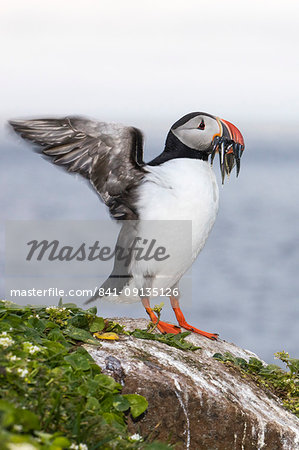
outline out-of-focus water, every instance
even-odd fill
[[[274,142],[262,143],[250,142],[243,157],[239,180],[232,173],[231,180],[220,189],[220,211],[214,228],[203,251],[193,266],[193,288],[192,303],[185,301],[185,317],[195,326],[211,332],[218,332],[222,338],[254,351],[267,362],[272,362],[274,352],[284,349],[295,357],[299,357],[298,344],[299,317],[298,310],[299,284],[299,152],[291,143],[280,146]],[[80,177],[70,176],[44,161],[25,144],[3,140],[0,149],[0,169],[1,191],[0,203],[1,217],[1,254],[0,271],[4,274],[4,221],[12,219],[101,219],[108,216],[104,206]],[[99,312],[106,316],[121,316],[141,317],[145,315],[141,304],[127,305],[105,303],[100,305]],[[162,314],[166,320],[174,321],[172,310],[166,304]],[[33,303],[33,299],[19,298],[18,303]],[[1,278],[1,296],[4,297],[4,278]],[[219,172],[217,160],[214,169]],[[182,304],[184,307],[184,292],[182,292]],[[77,299],[77,303],[83,305],[83,300]],[[159,153],[153,151],[149,157]]]

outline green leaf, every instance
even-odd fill
[[[97,307],[96,306],[89,308],[87,311],[88,313],[96,315],[97,313]]]
[[[45,329],[51,329],[58,328],[58,325],[54,322],[47,320],[45,323]]]
[[[24,431],[27,432],[31,430],[39,430],[40,428],[40,423],[38,418],[37,415],[25,409],[17,408],[19,409],[15,409],[14,416],[15,414],[15,424],[21,425],[22,426]]]
[[[122,387],[121,385],[114,380],[111,376],[103,374],[97,374],[94,378],[95,381],[97,382],[99,387],[104,388],[109,391],[112,392],[116,391],[115,392],[119,391]]]
[[[105,326],[105,332],[114,332],[120,334],[130,334],[126,332],[123,326],[116,322],[110,321],[106,321]]]
[[[69,337],[76,340],[88,343],[93,344],[99,345],[99,341],[94,338],[93,337],[88,331],[75,327],[71,325],[67,325],[69,326],[64,330],[64,334]]]
[[[270,364],[265,367],[261,366],[261,368],[258,372],[259,374],[264,376],[267,377],[275,375],[273,376],[275,376],[283,374],[283,370],[278,366],[274,364]]]
[[[56,437],[52,442],[51,444],[54,446],[58,447],[59,449],[68,448],[71,444],[69,440],[67,438],[60,436],[61,437]]]
[[[57,355],[62,356],[60,355],[65,354],[67,353],[68,345],[70,344],[64,345],[56,341],[53,341],[44,339],[43,342],[43,346],[48,350],[50,357]]]
[[[105,412],[104,414],[103,412],[103,418],[105,419],[108,424],[115,425],[122,425],[123,430],[124,429],[125,423],[123,416],[119,414],[109,412]],[[104,447],[108,449],[110,448],[108,447]],[[117,447],[120,448],[122,447]]]
[[[11,328],[12,326],[15,330],[16,331],[23,331],[28,329],[24,323],[24,320],[19,316],[15,314],[9,314],[8,316],[7,314],[6,320],[9,321],[10,325]]]
[[[78,306],[74,303],[62,303],[60,307],[63,307],[67,309],[78,310],[79,310]]]
[[[297,374],[299,374],[299,359],[291,358],[290,358],[287,364],[292,373]]]
[[[249,368],[248,367],[248,364],[246,360],[245,359],[240,357],[236,357],[235,360],[236,364],[241,367],[245,369]]]
[[[154,333],[150,333],[145,330],[137,329],[130,333],[134,337],[141,339],[152,340],[157,341],[176,348],[183,350],[189,350],[194,351],[200,348],[185,340],[186,337],[192,333],[188,332],[177,334],[168,334],[162,335]]]
[[[80,328],[88,329],[89,321],[88,323],[88,318],[86,314],[78,313],[70,319],[68,321],[68,325],[71,325],[75,327]]]
[[[146,411],[148,407],[148,402],[143,396],[136,394],[126,394],[122,396],[127,399],[130,404],[131,413],[133,418],[136,418]]]
[[[29,319],[28,320],[28,324],[31,326],[40,333],[41,333],[46,329],[46,325],[47,321],[44,319],[40,319],[33,317]]]
[[[118,411],[127,411],[130,407],[130,403],[127,398],[121,395],[117,395],[114,397],[113,404],[114,408]]]
[[[15,408],[10,403],[3,400],[0,400],[0,421],[1,425],[5,428],[8,427],[14,423],[15,417],[14,419],[14,414]]]
[[[224,360],[227,362],[232,362],[234,364],[236,363],[235,358],[230,352],[225,352],[224,355]]]
[[[263,362],[258,359],[254,357],[250,357],[249,360],[248,364],[253,368],[256,368],[258,370],[263,367]]]
[[[56,327],[52,329],[51,329],[47,336],[49,340],[56,341],[64,341],[65,339],[61,330],[57,327]]]
[[[45,444],[49,444],[52,440],[53,439],[53,435],[52,434],[41,431],[36,431],[35,429],[34,434],[35,435],[38,437],[39,441]]]
[[[214,357],[215,359],[220,361],[224,361],[223,355],[220,353],[216,353],[213,355],[213,359]]]
[[[92,322],[89,328],[90,332],[94,333],[95,332],[102,331],[105,327],[105,322],[103,318],[101,317],[96,317]]]
[[[64,357],[64,360],[70,364],[75,369],[85,371],[90,369],[90,361],[89,357],[85,355],[80,352],[76,351]]]
[[[99,410],[100,408],[100,404],[98,400],[94,397],[88,397],[85,408],[88,410]]]

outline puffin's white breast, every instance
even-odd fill
[[[211,229],[215,221],[218,210],[219,200],[219,192],[215,175],[208,162],[195,159],[178,158],[170,160],[159,166],[148,166],[144,167],[150,172],[146,175],[144,182],[141,186],[139,192],[138,212],[141,220],[192,220],[192,261],[194,260],[204,245]],[[176,244],[178,245],[182,237],[177,236]]]

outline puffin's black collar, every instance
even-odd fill
[[[184,144],[170,131],[167,137],[164,150],[160,155],[148,163],[147,164],[152,166],[156,166],[164,163],[169,160],[180,158],[200,159],[201,160],[207,161],[209,156],[209,152],[201,151],[190,148]]]

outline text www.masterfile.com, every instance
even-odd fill
[[[71,289],[67,290],[51,287],[50,288],[42,289],[33,288],[29,289],[10,289],[10,297],[41,297],[45,296],[58,297],[90,297],[95,295],[98,289],[99,288],[91,289]]]
[[[29,289],[10,289],[10,297],[40,297],[44,296],[59,297],[67,297],[65,296],[76,297],[117,297],[120,295],[127,298],[133,298],[146,297],[150,298],[155,297],[163,297],[178,296],[179,292],[178,287],[171,288],[143,287],[140,288],[125,286],[121,290],[116,288],[103,288],[103,287],[91,289],[72,289],[66,290],[53,287],[42,289],[33,288]]]

